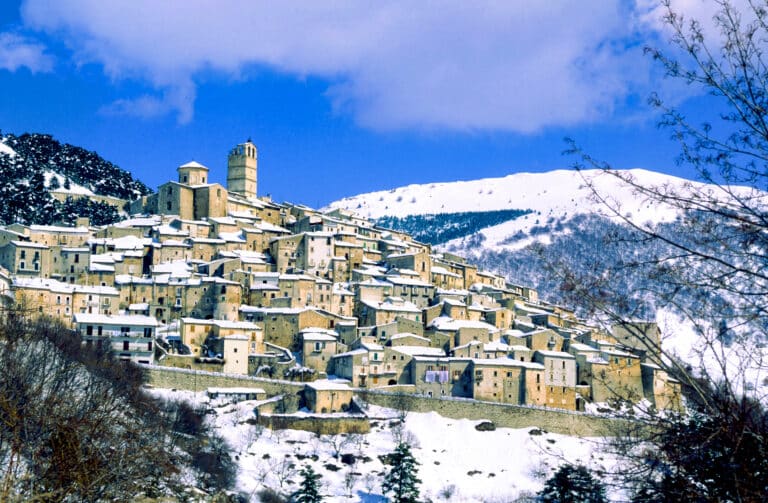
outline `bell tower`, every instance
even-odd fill
[[[250,199],[255,199],[257,194],[257,148],[249,139],[244,143],[239,144],[230,151],[228,158],[227,188],[229,192],[238,194]]]

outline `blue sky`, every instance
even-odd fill
[[[654,89],[696,118],[707,100],[666,79],[641,50],[646,45],[661,45],[666,37],[654,1],[594,0],[553,2],[373,1],[286,2],[186,0],[182,2],[75,0],[5,0],[0,15],[0,128],[5,133],[42,132],[95,151],[129,171],[153,188],[175,176],[175,167],[193,159],[210,167],[212,180],[224,182],[228,148],[250,137],[259,149],[259,192],[280,200],[320,206],[343,196],[409,184],[500,176],[519,171],[543,171],[569,167],[574,160],[562,154],[565,136],[572,137],[594,156],[621,168],[645,168],[690,177],[694,174],[674,165],[677,146],[656,128],[656,117],[645,101]],[[678,0],[695,15],[710,15],[698,0]]]

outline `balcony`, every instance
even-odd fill
[[[102,333],[95,332],[91,334],[87,334],[85,330],[80,330],[80,334],[83,338],[106,337],[117,337],[134,338],[153,339],[152,335],[146,336],[143,330],[139,331],[134,331],[124,332],[117,330],[102,330]]]

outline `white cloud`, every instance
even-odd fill
[[[106,110],[150,116],[174,110],[182,123],[192,118],[195,79],[210,70],[229,78],[242,76],[244,71],[259,64],[298,77],[313,75],[329,81],[328,96],[340,112],[353,114],[359,124],[378,129],[420,128],[428,129],[537,131],[544,127],[587,123],[607,118],[632,92],[645,92],[649,66],[637,45],[628,43],[639,23],[634,8],[621,0],[591,0],[554,2],[378,1],[229,1],[187,0],[183,3],[148,0],[62,0],[57,2],[26,0],[21,10],[27,27],[63,37],[79,63],[100,63],[112,79],[137,78],[146,80],[162,94],[162,98],[144,97],[114,103]]]
[[[195,94],[195,87],[188,82],[186,85],[178,84],[169,88],[160,96],[143,95],[132,99],[119,99],[101,108],[100,112],[106,115],[118,115],[136,117],[148,119],[162,116],[175,111],[181,124],[188,123],[193,117],[193,105]]]
[[[0,68],[14,72],[20,68],[25,67],[34,73],[39,72],[48,72],[52,70],[54,62],[53,58],[49,55],[45,53],[45,47],[41,44],[27,39],[17,34],[8,32],[0,33]]]

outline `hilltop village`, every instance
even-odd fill
[[[572,310],[541,301],[534,289],[508,283],[503,277],[480,270],[457,255],[436,252],[405,233],[379,227],[346,209],[323,212],[298,204],[278,203],[257,194],[257,148],[250,140],[233,148],[228,157],[226,186],[209,181],[209,168],[193,161],[177,168],[177,179],[161,185],[154,194],[127,203],[131,217],[112,226],[94,227],[82,219],[76,227],[10,225],[0,228],[0,287],[3,301],[61,320],[81,335],[85,345],[111,349],[119,358],[154,367],[171,367],[305,382],[315,392],[378,388],[435,397],[457,397],[512,404],[584,411],[586,404],[621,398],[634,402],[646,399],[657,408],[679,407],[679,384],[652,362],[659,361],[660,335],[655,323],[633,323],[605,331],[580,321]],[[317,400],[316,412],[335,412],[340,405]],[[653,344],[639,340],[638,330]]]

